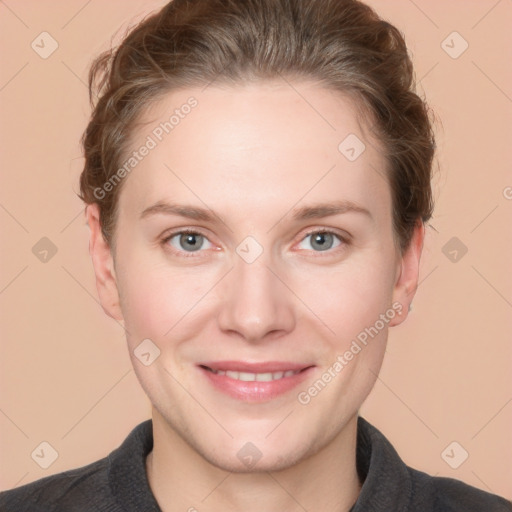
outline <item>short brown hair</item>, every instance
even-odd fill
[[[403,36],[394,26],[383,20],[368,6],[357,0],[174,0],[133,28],[119,46],[103,53],[92,64],[89,75],[89,87],[93,113],[82,138],[85,166],[80,178],[80,198],[88,204],[99,203],[102,234],[109,244],[113,244],[121,183],[99,199],[95,192],[113,177],[129,144],[131,131],[149,104],[175,89],[205,85],[215,81],[235,85],[247,80],[287,77],[316,81],[327,87],[355,97],[372,118],[371,123],[385,149],[388,165],[387,173],[393,201],[393,226],[396,240],[402,251],[409,245],[414,226],[420,220],[426,223],[432,214],[431,174],[435,143],[428,105],[415,93],[413,67]]]

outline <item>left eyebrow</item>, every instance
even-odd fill
[[[351,201],[344,200],[342,201],[338,201],[327,203],[315,204],[301,207],[292,211],[294,220],[303,220],[326,217],[329,216],[353,212],[362,214],[372,219],[372,215],[369,210]]]

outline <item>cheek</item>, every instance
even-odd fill
[[[136,261],[127,261],[125,265],[120,288],[121,304],[126,327],[132,338],[131,343],[137,343],[138,338],[150,338],[159,343],[168,336],[172,336],[173,329],[179,327],[181,333],[186,326],[190,324],[195,315],[208,301],[202,299],[215,282],[214,271],[178,269],[160,263],[156,264],[143,264],[141,258]]]
[[[380,257],[365,257],[355,258],[349,263],[343,264],[336,270],[317,269],[309,274],[307,281],[303,280],[300,285],[296,285],[300,291],[298,295],[305,298],[304,301],[311,311],[329,327],[335,339],[344,342],[351,339],[367,327],[374,324],[381,314],[385,313],[391,306],[394,280],[394,269],[391,258],[387,259],[384,255]]]

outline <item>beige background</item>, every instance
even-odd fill
[[[90,112],[85,84],[90,59],[106,46],[115,33],[165,3],[157,0],[66,1],[0,0],[2,63],[0,74],[1,158],[0,218],[2,246],[0,285],[1,327],[0,488],[6,489],[99,459],[116,447],[134,426],[151,415],[149,405],[136,380],[125,347],[122,328],[103,313],[97,298],[82,205],[75,193],[82,164],[79,140]],[[438,135],[440,169],[436,178],[437,207],[429,232],[421,270],[421,282],[412,313],[406,324],[392,330],[382,373],[361,413],[389,438],[406,463],[431,474],[453,477],[512,499],[512,328],[511,149],[512,85],[511,50],[512,2],[491,0],[371,0],[378,11],[404,31],[415,60],[420,90],[425,93],[442,122]],[[57,460],[45,471],[30,456],[43,440],[50,443],[59,453]],[[43,30],[51,34],[60,47],[48,58],[43,60],[30,46]],[[470,455],[458,469],[452,469],[440,455],[451,442],[457,441]],[[441,43],[455,30],[470,44],[467,50],[455,60],[444,51]],[[31,251],[42,237],[50,238],[58,252],[43,263]],[[442,251],[450,238],[457,237],[469,250],[454,263]],[[463,40],[451,35],[443,46],[453,53],[462,50]]]

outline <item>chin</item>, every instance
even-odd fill
[[[295,450],[290,450],[270,453],[264,448],[258,452],[254,448],[244,444],[241,449],[228,457],[218,454],[212,454],[199,452],[202,457],[214,466],[222,470],[238,474],[260,474],[285,470],[295,465],[305,458],[306,454],[299,453]],[[249,460],[247,457],[252,455],[253,461]],[[232,453],[232,448],[229,452]]]

